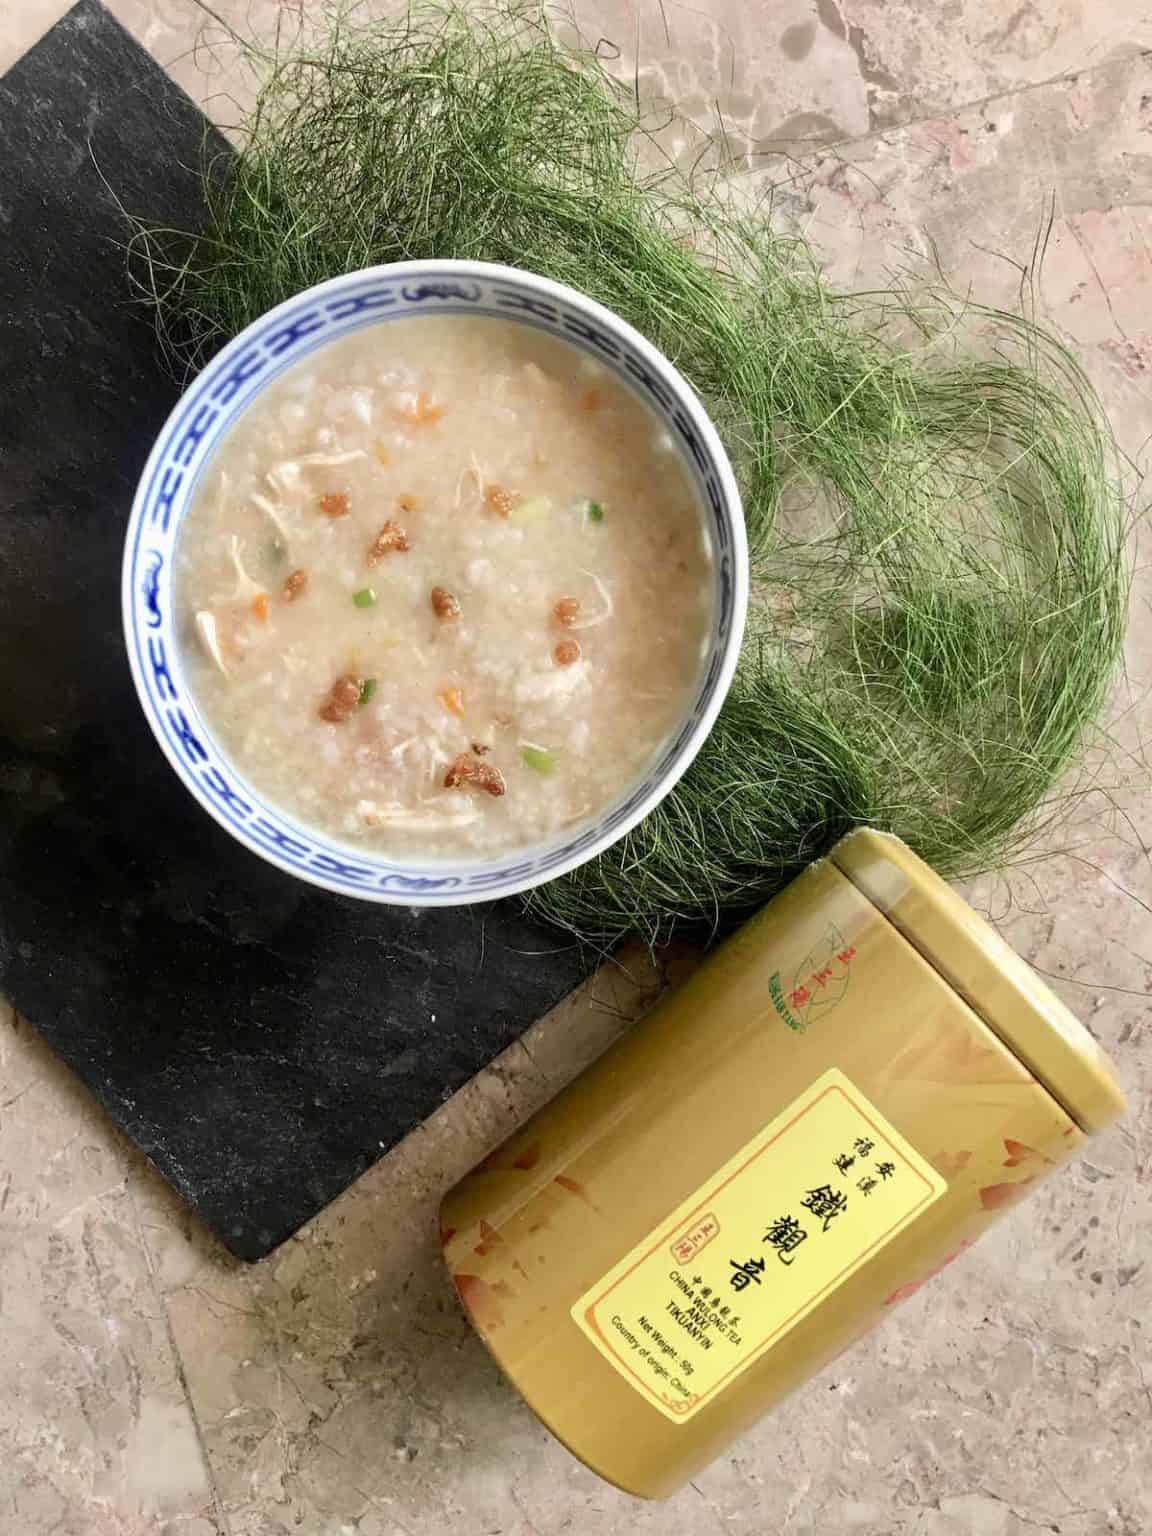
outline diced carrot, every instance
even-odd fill
[[[580,399],[581,408],[588,412],[594,412],[600,409],[602,402],[601,392],[595,386],[585,390]]]
[[[257,622],[264,624],[268,621],[270,606],[270,600],[267,593],[259,592],[252,600],[252,612]]]
[[[563,627],[570,627],[575,624],[580,610],[580,600],[573,596],[564,596],[557,601],[553,609],[553,616],[557,624]]]
[[[438,696],[448,711],[461,719],[465,713],[464,696],[462,690],[454,685],[440,689]]]
[[[564,667],[572,665],[581,658],[581,648],[579,642],[573,639],[563,639],[556,644],[553,651],[553,656],[557,665]]]
[[[350,501],[348,496],[342,493],[327,493],[319,498],[319,508],[324,515],[334,519],[348,515],[350,508]]]
[[[421,390],[414,399],[406,402],[401,412],[405,420],[417,425],[427,425],[437,422],[444,415],[444,409]]]

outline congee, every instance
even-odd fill
[[[695,488],[655,415],[612,374],[579,351],[526,326],[487,317],[398,318],[331,343],[283,373],[239,419],[206,469],[180,534],[178,598],[195,696],[208,727],[250,785],[269,802],[333,836],[396,851],[481,856],[546,840],[594,816],[638,780],[683,719],[707,650],[712,602],[711,549]]]

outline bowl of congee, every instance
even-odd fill
[[[431,259],[353,272],[308,290],[268,313],[223,348],[187,389],[156,441],[134,500],[122,573],[126,641],[137,692],[157,740],[193,797],[246,847],[294,876],[346,894],[407,905],[460,904],[524,891],[598,855],[652,810],[687,768],[715,720],[735,668],[747,604],[747,554],[739,493],[723,446],[693,390],[667,359],[626,323],[580,293],[515,268]]]

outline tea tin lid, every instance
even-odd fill
[[[1109,1060],[1082,1024],[996,932],[953,889],[897,837],[870,829],[861,829],[842,839],[830,856],[834,864],[870,900],[1046,1088],[1084,1132],[1097,1132],[1125,1112],[1125,1099]]]

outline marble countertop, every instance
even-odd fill
[[[25,1023],[0,1004],[0,1529],[15,1536],[442,1536],[630,1536],[634,1533],[862,1536],[1146,1536],[1152,1521],[1152,860],[1152,804],[1144,761],[1121,756],[1152,735],[1152,540],[1139,528],[1128,675],[1112,707],[1122,771],[1091,797],[1065,852],[968,893],[1072,1005],[1118,1062],[1133,1112],[949,1270],[666,1506],[644,1506],[613,1492],[571,1460],[508,1389],[456,1310],[440,1270],[433,1220],[439,1193],[612,1039],[655,995],[661,980],[639,960],[592,979],[266,1263],[248,1269],[218,1248]],[[929,8],[908,0],[599,0],[578,6],[584,26],[620,41],[628,69],[639,40],[650,94],[667,96],[704,127],[722,110],[735,171],[776,188],[776,206],[819,246],[837,283],[861,287],[935,249],[946,275],[984,300],[1009,300],[1052,199],[1042,306],[1101,392],[1136,473],[1146,465],[1152,403],[1152,8],[1133,0],[953,0]],[[109,0],[109,8],[224,127],[249,85],[193,41],[210,22],[193,0]],[[65,11],[59,0],[23,0],[0,15],[0,67],[6,67]],[[273,24],[276,0],[214,0],[218,17],[256,30]]]

